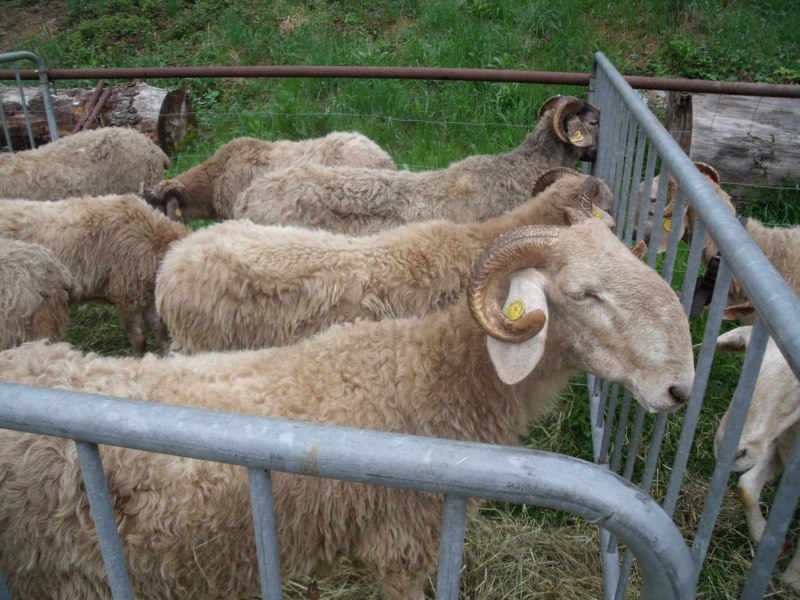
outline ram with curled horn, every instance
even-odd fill
[[[423,317],[339,324],[306,340],[281,348],[135,359],[83,355],[64,344],[31,343],[0,353],[0,380],[49,386],[271,417],[484,443],[516,445],[530,422],[551,408],[576,372],[588,371],[628,387],[643,406],[652,411],[674,411],[687,399],[695,376],[689,324],[676,294],[656,272],[640,261],[598,219],[587,219],[568,227],[529,227],[503,234],[480,258],[470,290],[475,319],[464,296],[446,310]],[[259,594],[260,586],[245,468],[104,446],[103,460],[113,506],[126,517],[121,538],[134,589],[144,598],[164,598],[178,588],[185,596],[240,598]],[[287,578],[320,570],[345,557],[368,569],[381,581],[384,600],[420,599],[436,564],[443,506],[442,495],[274,472],[271,477],[282,573]],[[86,500],[81,487],[78,460],[70,440],[0,430],[0,464],[5,465],[0,493],[0,567],[13,597],[111,598],[99,551],[84,552],[77,560],[69,549],[97,544],[85,526]],[[493,319],[498,310],[513,315],[510,340],[496,340]],[[202,565],[189,559],[199,540],[209,540]],[[146,473],[148,511],[141,509],[139,473]],[[203,511],[196,510],[198,489],[202,491]],[[59,528],[46,527],[57,516]],[[152,565],[164,566],[154,578]],[[477,501],[469,501],[474,515]]]
[[[615,222],[602,208],[611,206],[611,192],[601,180],[562,167],[543,174],[533,186],[530,199],[512,212],[480,223],[459,224],[446,221],[415,223],[365,237],[354,237],[298,228],[260,226],[247,221],[231,221],[199,231],[170,251],[160,270],[156,288],[157,307],[172,335],[175,348],[187,353],[264,347],[291,343],[314,334],[336,323],[361,319],[420,316],[445,309],[463,295],[473,259],[500,233],[518,226],[535,224],[565,225],[596,217],[611,228]]]
[[[573,96],[557,96],[545,102],[540,110],[538,123],[521,144],[509,152],[469,156],[442,169],[423,171],[369,169],[312,165],[298,165],[254,179],[250,187],[238,196],[232,210],[232,217],[249,219],[259,224],[300,226],[353,235],[367,235],[409,223],[435,219],[445,219],[455,222],[483,221],[516,208],[527,200],[534,182],[544,173],[559,167],[574,168],[578,161],[591,161],[595,159],[600,118],[600,111],[588,102]]]

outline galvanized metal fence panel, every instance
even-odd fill
[[[563,510],[600,525],[622,539],[641,564],[644,597],[682,599],[693,598],[694,576],[690,553],[682,537],[666,513],[634,485],[596,465],[566,456],[524,449],[286,421],[11,384],[0,384],[0,428],[73,438],[87,453],[84,475],[91,501],[91,513],[101,537],[107,538],[101,547],[115,598],[130,598],[116,528],[107,519],[111,505],[95,452],[97,443],[240,465],[249,469],[258,539],[260,573],[270,579],[262,582],[264,598],[280,598],[279,579],[269,578],[278,570],[269,481],[261,472],[278,471],[308,475],[310,460],[317,476],[446,494],[437,598],[457,599],[467,497],[529,504]]]
[[[731,280],[736,276],[759,314],[738,382],[731,415],[696,531],[683,533],[693,537],[692,556],[698,575],[701,571],[731,471],[734,455],[755,385],[768,335],[773,336],[796,376],[800,373],[800,301],[728,209],[719,202],[713,189],[659,121],[601,52],[595,56],[590,88],[590,101],[602,110],[597,162],[591,172],[609,183],[615,198],[612,210],[619,237],[627,243],[649,238],[648,265],[658,266],[663,278],[679,287],[684,309],[689,313],[700,267],[704,236],[707,230],[720,248],[721,259],[696,365],[696,379],[682,417],[679,441],[673,455],[662,506],[669,515],[674,514],[695,439],[696,426],[701,413]],[[633,423],[629,423],[630,395],[626,392],[618,402],[618,389],[589,375],[591,411],[596,462],[632,481],[636,469],[636,483],[650,495],[656,470],[668,460],[660,455],[667,421],[666,415],[659,415],[645,440],[643,432],[644,410],[637,408]],[[783,539],[798,500],[798,486],[794,477],[784,477],[770,515],[767,530],[752,564],[741,598],[761,598],[766,589]],[[619,550],[612,535],[601,541],[607,598],[623,598],[632,563],[630,554],[618,561]],[[685,207],[687,201],[697,215],[680,284],[675,272]],[[671,219],[665,217],[669,176],[678,183]],[[656,250],[665,235],[666,247],[660,262]],[[795,454],[784,473],[792,473],[798,465]],[[639,446],[647,445],[647,456],[639,456]],[[654,175],[660,174],[658,189],[653,189]],[[621,452],[626,452],[625,465],[621,464]]]
[[[31,119],[28,109],[28,103],[26,99],[19,67],[19,62],[33,62],[39,78],[39,91],[42,97],[51,142],[58,139],[58,131],[52,99],[50,92],[50,83],[44,63],[39,57],[29,52],[20,51],[9,53],[0,53],[0,65],[10,63],[14,74],[20,104],[24,113],[24,118],[28,136],[29,148],[37,148],[32,128]],[[6,113],[2,102],[0,102],[0,120],[6,144],[4,148],[0,148],[9,152],[14,152]]]

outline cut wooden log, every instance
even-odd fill
[[[788,188],[800,185],[800,146],[796,143],[800,135],[800,100],[789,98],[781,98],[723,95],[670,93],[667,103],[667,127],[692,160],[711,164],[720,174],[723,186],[738,203],[752,197],[754,187]]]
[[[197,121],[186,88],[182,87],[170,90],[154,87],[139,81],[107,87],[98,93],[98,89],[59,89],[51,92],[59,137],[68,135],[76,129],[106,126],[123,126],[132,127],[147,135],[170,155],[184,137],[189,127],[197,127]],[[30,132],[26,123],[25,111],[17,87],[0,86],[0,99],[6,119],[13,149],[18,150],[30,148],[30,133],[32,133],[36,147],[51,140],[43,102],[39,89],[27,87],[23,89],[25,103],[30,120]],[[0,145],[6,148],[7,142],[4,132],[0,129]]]

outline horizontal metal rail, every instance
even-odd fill
[[[475,81],[553,84],[579,86],[589,86],[590,75],[585,73],[489,69],[416,67],[331,66],[209,66],[177,67],[129,67],[113,68],[49,69],[47,74],[51,80],[95,79],[194,78],[236,77],[243,78],[349,78]],[[636,76],[628,76],[624,78],[632,88],[705,93],[800,98],[800,86],[794,85],[702,80],[679,78],[663,78]],[[20,71],[22,79],[37,79],[41,74],[37,71]],[[9,71],[0,70],[0,80],[13,79],[13,74]]]
[[[638,558],[643,578],[643,597],[685,599],[694,598],[694,567],[683,537],[663,510],[635,486],[603,468],[581,460],[541,451],[272,419],[12,384],[0,384],[0,428],[71,438],[79,442],[112,445],[240,465],[253,469],[289,472],[394,487],[402,487],[457,496],[528,504],[568,511],[617,535]]]

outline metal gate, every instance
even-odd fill
[[[642,224],[635,223],[636,203],[645,208],[647,193],[638,198],[640,180],[647,188],[657,170],[662,174],[653,224],[654,238],[662,228],[668,173],[679,181],[678,203],[689,202],[698,211],[700,225],[691,243],[682,292],[687,313],[699,264],[704,230],[710,231],[722,250],[716,293],[709,314],[697,363],[697,377],[685,413],[663,508],[640,492],[650,494],[654,474],[663,460],[658,456],[668,417],[661,415],[646,443],[649,447],[644,466],[637,469],[636,447],[643,443],[644,412],[638,408],[631,424],[631,395],[589,375],[596,465],[550,453],[274,420],[0,383],[0,427],[75,439],[103,555],[115,599],[132,596],[97,444],[107,444],[241,465],[248,469],[263,596],[279,599],[281,592],[272,503],[270,471],[307,474],[310,455],[318,476],[445,494],[437,598],[457,598],[468,497],[524,503],[564,510],[603,525],[601,537],[606,598],[623,598],[634,557],[643,576],[642,597],[692,599],[712,532],[768,333],[774,335],[796,373],[800,372],[800,332],[798,300],[731,215],[714,203],[713,191],[628,84],[601,53],[596,55],[590,86],[590,101],[603,110],[599,152],[594,174],[608,182],[615,196],[614,214],[620,235],[627,243],[645,236]],[[702,404],[728,284],[735,273],[760,314],[736,394],[737,411],[730,424],[690,551],[672,518]],[[742,598],[760,598],[770,577],[784,533],[797,502],[799,484],[787,480],[780,487]],[[660,272],[672,282],[679,236],[672,233]],[[28,52],[0,56],[0,61],[34,60],[38,68],[43,95],[48,87],[45,66]],[[47,117],[53,136],[57,135],[51,107]],[[800,444],[795,444],[790,471],[796,466]],[[0,599],[9,596],[0,576]],[[360,450],[366,446],[375,450],[366,458]],[[657,265],[655,252],[649,254],[651,266]],[[180,431],[168,426],[180,421]]]
[[[681,292],[682,303],[688,314],[697,282],[705,231],[709,232],[720,248],[721,261],[697,359],[695,383],[683,417],[679,442],[674,454],[662,506],[671,517],[675,511],[706,390],[731,278],[736,275],[759,314],[738,382],[732,412],[697,528],[693,534],[692,555],[696,574],[701,572],[729,476],[768,336],[773,336],[796,376],[800,371],[800,302],[732,214],[718,200],[714,190],[642,100],[601,53],[596,54],[590,87],[590,101],[602,110],[600,142],[593,174],[608,182],[615,197],[613,212],[620,238],[629,243],[643,239],[647,231],[648,212],[652,209],[649,246],[657,249],[661,235],[669,237],[660,272],[669,283],[677,279],[675,273],[684,203],[688,202],[698,216],[691,239]],[[659,415],[648,439],[643,441],[644,410],[637,408],[630,422],[631,394],[589,376],[595,461],[632,480],[638,458],[636,449],[646,441],[648,448],[636,482],[650,495],[656,469],[665,460],[660,455],[668,415]],[[769,521],[742,592],[742,598],[761,598],[765,592],[800,492],[800,481],[795,477],[784,477],[770,512]],[[631,556],[626,556],[620,565],[618,547],[612,535],[601,535],[606,598],[622,598],[631,566]],[[664,218],[669,175],[678,182],[671,223]],[[800,443],[796,443],[784,473],[791,474],[796,470]],[[648,252],[648,265],[657,267],[658,253]],[[651,190],[656,171],[660,174],[658,190]],[[626,459],[622,464],[623,440],[627,440]],[[651,205],[651,191],[656,193],[655,207]]]
[[[28,109],[28,103],[22,83],[19,66],[19,62],[33,62],[40,81],[39,88],[45,110],[46,118],[51,141],[58,139],[58,133],[50,90],[50,83],[44,63],[39,57],[29,52],[21,51],[12,53],[0,54],[0,65],[10,62],[15,77],[18,99],[24,113],[24,121],[26,126],[29,145],[29,148],[36,148],[35,138]],[[8,101],[4,98],[0,98],[0,117],[5,143],[5,151],[14,152],[11,135],[9,130],[7,116],[3,106],[3,101]]]

